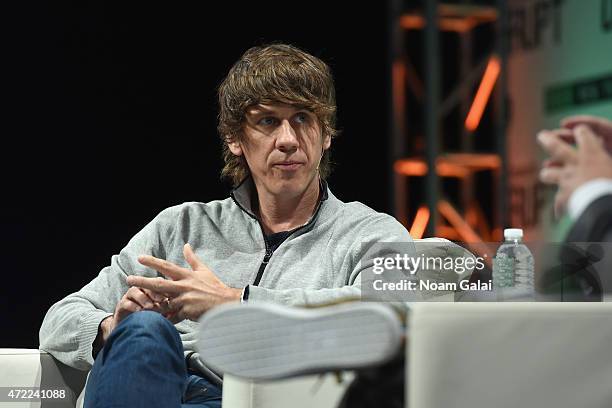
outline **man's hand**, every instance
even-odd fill
[[[117,304],[113,315],[103,320],[100,325],[100,329],[102,336],[103,345],[104,344],[116,326],[131,313],[144,310],[151,310],[162,314],[168,317],[170,312],[164,296],[144,288],[130,287]]]
[[[567,130],[541,131],[538,135],[538,141],[552,157],[544,162],[540,174],[540,180],[545,183],[558,185],[558,190],[555,199],[554,209],[557,216],[563,212],[572,193],[581,185],[596,178],[612,178],[612,158],[605,149],[603,141],[588,126],[581,124],[573,127],[573,132],[577,145],[577,150],[566,142],[567,138],[563,136]]]
[[[575,116],[571,116],[566,118],[561,121],[561,126],[568,130],[572,130],[581,125],[586,125],[598,136],[602,139],[604,147],[609,154],[612,154],[612,121],[603,118],[587,115],[577,115]],[[565,140],[571,143],[574,143],[573,136],[569,136]]]
[[[164,279],[160,277],[152,278],[130,275],[127,281],[130,286],[147,289],[161,295],[166,295],[170,298],[167,302],[172,316],[168,318],[175,323],[185,319],[196,320],[204,313],[213,307],[225,303],[240,300],[241,289],[231,288],[226,285],[203,263],[198,259],[189,244],[185,244],[183,253],[192,270],[180,267],[170,262],[147,255],[140,256],[138,260],[141,264],[154,269],[170,279]]]

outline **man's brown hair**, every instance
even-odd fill
[[[322,132],[322,138],[329,136],[333,138],[337,133],[336,126],[336,107],[334,83],[329,67],[321,60],[293,46],[285,44],[273,44],[253,47],[246,51],[230,70],[227,76],[219,87],[218,94],[220,109],[219,116],[218,131],[223,143],[223,156],[225,164],[220,176],[230,179],[235,187],[250,173],[244,156],[235,156],[229,149],[227,142],[242,140],[246,109],[258,104],[284,103],[313,112],[318,119]],[[326,178],[330,171],[330,153],[327,149],[319,165],[319,172],[322,179]]]

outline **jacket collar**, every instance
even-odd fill
[[[251,217],[258,220],[253,210],[252,200],[256,198],[256,190],[254,182],[251,176],[248,176],[236,187],[230,192],[230,196],[240,209],[246,213]],[[330,193],[326,181],[320,179],[320,192],[322,192],[319,196],[319,200],[316,206],[317,210],[321,207],[323,201],[327,200]],[[317,212],[319,212],[315,211],[315,216]]]

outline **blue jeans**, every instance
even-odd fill
[[[197,375],[188,374],[181,341],[178,332],[170,322],[158,313],[149,311],[132,313],[114,329],[96,359],[88,379],[84,403],[84,408],[113,408],[117,407],[142,408],[158,407],[169,408],[221,408],[221,388],[204,378]]]

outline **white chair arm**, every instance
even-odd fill
[[[568,407],[597,408],[610,406],[612,393],[609,382],[612,377],[612,357],[609,352],[609,346],[612,342],[612,304],[608,303],[458,303],[454,304],[434,303],[414,305],[409,324],[410,339],[406,348],[409,371],[407,378],[407,392],[410,408],[481,408],[490,407],[503,408],[526,407],[551,408]]]
[[[224,376],[223,395],[223,408],[308,408],[312,407],[323,408],[335,408],[340,401],[346,389],[354,377],[354,373],[343,373],[341,377],[343,381],[339,382],[337,376],[333,374],[327,374],[320,376],[312,375],[284,380],[261,383],[255,383],[228,375]]]
[[[49,406],[61,408],[73,408],[77,406],[82,406],[82,395],[87,373],[67,366],[56,360],[46,352],[35,349],[6,349],[0,349],[0,388],[5,394],[7,389],[13,387],[17,388],[34,387],[43,390],[57,390],[62,389],[66,390],[66,398],[61,400],[33,400],[30,406],[35,408]],[[0,395],[0,407],[24,407],[23,402],[9,402],[5,395]]]

